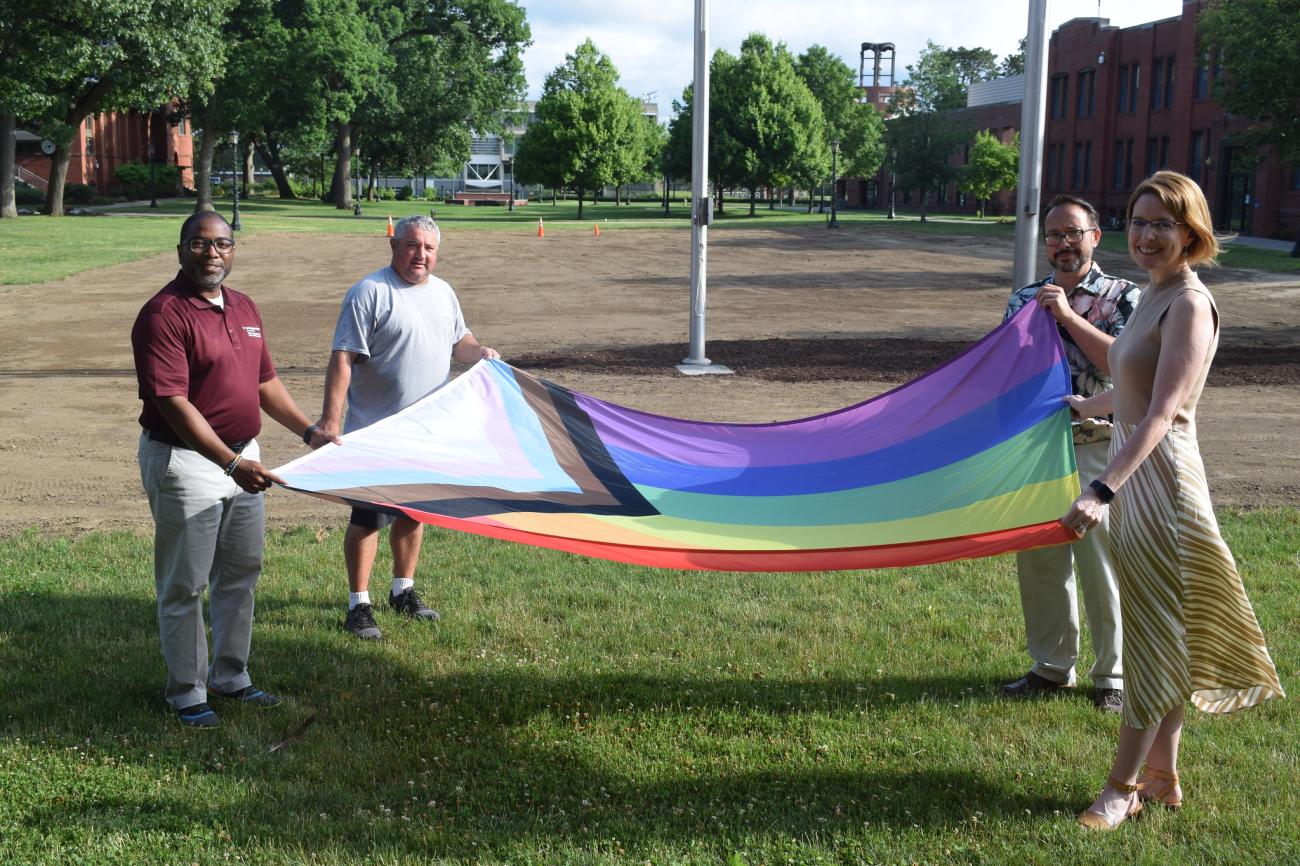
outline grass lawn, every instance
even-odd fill
[[[905,570],[777,575],[652,571],[433,530],[426,544],[426,593],[445,614],[436,627],[380,617],[386,641],[363,645],[340,631],[344,594],[339,533],[306,528],[271,535],[259,600],[252,672],[259,685],[293,698],[273,711],[230,708],[217,732],[182,730],[162,702],[148,538],[125,534],[59,539],[32,534],[0,541],[0,862],[43,864],[432,864],[1212,863],[1300,862],[1300,713],[1293,699],[1221,718],[1190,714],[1183,748],[1187,804],[1180,814],[1157,812],[1116,834],[1086,835],[1072,821],[1104,780],[1118,722],[1095,711],[1083,694],[1019,705],[997,699],[993,687],[1025,669],[1021,616],[1010,557]],[[1300,509],[1221,515],[1284,682],[1294,688],[1300,659]],[[316,723],[282,749],[271,748],[313,713]]]
[[[434,212],[439,223],[450,230],[510,231],[534,234],[539,217],[550,231],[591,231],[598,222],[604,231],[625,228],[661,228],[690,229],[689,208],[678,201],[666,218],[661,207],[651,203],[585,205],[582,219],[577,218],[577,202],[535,202],[511,212],[501,207],[467,207],[425,202],[364,202],[362,217],[316,201],[257,198],[241,201],[241,233],[302,232],[382,234],[389,218]],[[48,282],[88,270],[168,251],[175,246],[180,220],[192,213],[193,199],[160,200],[158,209],[104,211],[104,215],[61,217],[30,216],[0,221],[0,285]],[[839,217],[846,230],[919,231],[947,235],[1012,237],[1014,226],[970,219],[922,224],[913,216],[891,221],[874,212],[842,212]],[[712,227],[716,231],[825,225],[828,214],[805,214],[802,209],[758,209],[751,219],[746,204],[731,202]],[[214,206],[229,219],[230,199],[219,199]]]

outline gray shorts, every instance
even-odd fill
[[[349,523],[365,529],[378,530],[390,526],[397,520],[397,516],[392,514],[368,509],[354,507],[351,512]]]

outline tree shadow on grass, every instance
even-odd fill
[[[79,833],[144,833],[187,838],[194,832],[218,846],[338,851],[356,860],[377,846],[402,855],[477,859],[490,852],[589,846],[615,840],[629,850],[684,846],[706,838],[723,843],[859,833],[864,826],[955,828],[974,816],[1045,815],[1079,805],[1028,793],[1014,782],[963,766],[959,754],[916,761],[915,717],[943,704],[950,723],[992,698],[971,692],[962,676],[762,678],[740,673],[555,672],[481,661],[468,652],[433,676],[420,663],[427,646],[402,643],[423,633],[392,629],[384,645],[363,644],[328,626],[302,623],[292,602],[264,602],[267,619],[255,634],[253,663],[267,687],[284,688],[293,700],[274,711],[217,704],[226,724],[214,733],[183,730],[160,700],[162,672],[152,605],[139,598],[71,591],[26,593],[0,649],[0,693],[22,699],[5,701],[0,733],[37,757],[77,749],[87,767],[53,796],[7,795],[20,827],[77,827]],[[280,749],[270,748],[311,716],[316,722]]]

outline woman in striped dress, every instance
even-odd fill
[[[1113,829],[1152,800],[1177,809],[1183,798],[1177,775],[1177,756],[1186,701],[1209,713],[1224,713],[1284,695],[1230,551],[1222,541],[1212,507],[1196,437],[1195,410],[1218,342],[1218,315],[1214,301],[1192,268],[1212,265],[1219,251],[1204,195],[1192,180],[1175,172],[1161,171],[1142,182],[1131,196],[1127,209],[1129,254],[1150,276],[1138,306],[1108,353],[1115,388],[1094,398],[1066,398],[1080,418],[1114,413],[1116,423],[1108,466],[1076,501],[1062,523],[1080,535],[1099,523],[1112,499],[1111,540],[1120,588],[1127,693],[1117,753],[1104,789],[1078,822],[1092,829]]]

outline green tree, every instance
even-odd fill
[[[1243,139],[1247,144],[1275,146],[1283,164],[1300,168],[1300,76],[1295,72],[1300,66],[1300,0],[1235,0],[1213,4],[1204,9],[1198,20],[1198,36],[1204,53],[1217,53],[1227,75],[1215,85],[1215,98],[1225,109],[1254,122]],[[1300,235],[1299,231],[1291,255],[1300,258]]]
[[[1027,37],[1021,37],[1016,52],[1005,56],[998,67],[997,76],[1004,77],[1024,74],[1025,70],[1027,46]]]
[[[584,195],[616,182],[623,165],[645,159],[640,103],[618,86],[618,73],[611,60],[588,39],[547,76],[536,109],[537,120],[525,131],[516,160],[516,172],[527,182],[547,182],[562,179],[561,185],[574,188],[579,199],[578,218],[582,219]]]
[[[979,214],[983,218],[988,199],[997,191],[1012,188],[1018,183],[1019,160],[1019,133],[1015,136],[1013,142],[1004,145],[994,134],[982,129],[977,134],[971,147],[969,161],[960,171],[959,189],[975,196],[980,203]]]
[[[754,215],[758,189],[824,175],[820,163],[828,163],[823,113],[811,91],[795,71],[794,59],[783,44],[773,45],[763,34],[754,33],[743,41],[739,57],[733,61],[715,54],[711,82],[715,85],[711,100],[711,173],[716,160],[716,177],[729,186],[739,186],[749,191],[750,215]]]
[[[35,62],[32,71],[40,76],[35,85],[42,93],[39,112],[28,116],[31,127],[54,142],[53,165],[44,210],[51,215],[63,214],[63,192],[71,155],[71,141],[91,113],[136,108],[151,110],[185,90],[209,90],[226,60],[219,29],[232,0],[101,0],[95,3],[60,3],[20,0],[4,11],[14,16],[4,23],[23,27],[22,43],[31,51],[43,52],[47,62]],[[12,86],[0,84],[0,99],[22,99]],[[6,62],[0,76],[11,83],[15,73]]]
[[[888,126],[889,146],[898,181],[903,187],[917,189],[921,194],[921,220],[926,221],[929,194],[942,188],[956,176],[956,169],[948,163],[953,150],[970,138],[965,125],[953,117],[952,112],[965,106],[967,86],[979,76],[992,74],[993,54],[983,49],[950,49],[928,42],[916,65],[906,67],[909,74],[906,88],[896,91],[890,98],[890,114],[894,115]]]
[[[881,116],[869,105],[860,101],[855,72],[840,58],[819,45],[813,45],[797,59],[796,70],[820,106],[825,120],[824,140],[828,153],[831,142],[840,141],[840,175],[846,177],[870,177],[879,169],[884,155],[884,128]],[[818,186],[827,178],[824,174],[813,180]],[[809,212],[812,207],[812,197],[810,193]]]

